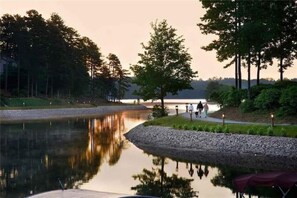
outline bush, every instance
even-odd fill
[[[248,129],[247,133],[251,135],[255,135],[256,133],[255,129],[253,128],[249,128],[251,129]]]
[[[267,133],[269,136],[273,136],[274,134],[273,128],[272,127],[268,127],[267,129]]]
[[[224,105],[234,107],[239,107],[239,105],[240,105],[243,98],[245,98],[246,94],[246,90],[238,90],[233,87],[231,87],[233,88],[229,90],[226,94],[224,100]]]
[[[269,89],[274,87],[273,86],[272,84],[259,84],[261,85],[252,86],[251,88],[251,92],[250,99],[252,100],[256,98],[262,91],[263,90]]]
[[[269,110],[277,108],[280,106],[279,101],[281,93],[281,91],[275,88],[270,89],[262,90],[262,91],[256,98],[254,103],[256,108],[263,110]]]
[[[257,134],[260,135],[264,135],[264,130],[262,128],[258,128],[257,130]]]
[[[252,100],[246,99],[248,100],[246,100],[240,104],[240,108],[241,112],[245,113],[254,111],[255,110],[254,103]]]
[[[279,100],[281,107],[281,113],[285,115],[295,115],[297,112],[297,86],[292,86],[283,90],[281,94],[280,101]]]
[[[218,133],[222,133],[223,131],[223,127],[221,125],[217,125],[214,129],[214,132]]]
[[[168,116],[168,110],[165,106],[165,110],[163,112],[161,105],[154,105],[153,108],[152,116],[155,118],[159,118],[161,117]]]
[[[223,133],[229,133],[229,129],[226,125],[223,129]]]

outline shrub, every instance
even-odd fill
[[[283,128],[281,128],[281,134],[283,137],[287,137],[287,133],[285,129]]]
[[[203,129],[203,131],[209,132],[210,131],[211,131],[209,127],[206,125],[205,125]]]
[[[269,136],[273,136],[274,134],[273,128],[272,127],[268,127],[267,129],[267,133]]]
[[[254,103],[252,100],[248,100],[248,99],[246,100],[240,104],[240,110],[244,113],[251,112],[255,110]]]
[[[223,133],[229,133],[229,129],[226,125],[223,129]]]
[[[252,85],[251,90],[250,94],[251,92],[250,99],[252,100],[256,98],[262,91],[263,90],[268,89],[273,87],[273,85],[269,84],[259,84],[261,85],[253,86]]]
[[[167,110],[166,106],[164,112],[161,106],[162,105],[154,105],[153,108],[152,116],[155,118],[158,118],[163,117],[168,115],[168,108]]]
[[[223,131],[223,127],[221,125],[217,125],[214,129],[215,132],[218,133],[222,133]]]
[[[200,124],[197,129],[199,131],[203,131],[204,130],[202,126]]]
[[[281,113],[285,115],[295,115],[297,112],[297,86],[292,86],[283,90],[281,94],[280,101],[281,109]]]
[[[184,125],[183,128],[185,130],[189,130],[189,126],[188,125]]]
[[[280,90],[273,88],[271,89],[262,90],[262,92],[256,97],[255,102],[255,107],[256,107],[263,110],[269,110],[277,108],[280,106],[279,103],[280,96],[281,94]]]
[[[241,101],[244,97],[245,99],[246,91],[244,90],[238,90],[233,87],[231,87],[233,88],[229,90],[225,95],[224,101],[224,105],[234,107],[239,107],[240,103],[241,105]]]
[[[248,129],[247,133],[251,135],[255,135],[256,133],[255,129],[253,128],[249,128],[251,129]]]
[[[258,128],[257,130],[257,134],[260,135],[264,135],[264,130],[262,128]]]

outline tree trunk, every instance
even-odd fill
[[[27,78],[27,97],[30,97],[30,76],[28,71]]]
[[[258,51],[258,55],[257,66],[257,85],[261,84],[260,83],[260,77],[261,63],[261,51]]]
[[[53,96],[53,77],[51,77],[51,99]]]
[[[17,94],[19,98],[20,95],[20,69],[21,65],[20,64],[20,59],[18,62],[18,72],[17,77],[18,75],[17,80]]]
[[[237,60],[237,54],[235,54],[235,86],[237,90],[238,88],[238,72],[237,69],[238,71]]]
[[[37,98],[38,93],[37,95],[38,89],[38,84],[36,80],[35,87],[35,95]]]
[[[248,99],[251,99],[251,89],[250,91],[251,85],[251,81],[250,83],[251,79],[250,78],[251,74],[251,70],[250,72],[251,68],[251,63],[250,58],[251,60],[251,54],[249,50],[248,57],[248,66],[247,71],[248,69],[247,73],[248,71]]]
[[[279,68],[280,76],[280,81],[283,81],[283,71],[284,73],[283,64],[283,58],[281,55],[280,62],[280,70]]]
[[[238,88],[241,89],[242,89],[242,83],[241,68],[241,57],[239,53],[238,58]]]
[[[47,76],[46,81],[45,94],[47,98],[48,96],[48,92],[49,80],[49,76]]]
[[[8,70],[9,64],[4,64],[6,65],[5,70],[5,90],[7,93],[8,87]]]
[[[34,80],[32,76],[31,85],[31,97],[35,96],[34,95]]]

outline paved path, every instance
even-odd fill
[[[195,114],[192,114],[192,119],[195,120],[207,121],[211,122],[222,123],[223,121],[222,119],[210,117],[209,116],[207,117],[206,118],[204,114],[202,114],[201,118],[199,117],[196,118]],[[246,122],[230,120],[225,119],[225,123],[228,124],[257,124],[252,122]],[[182,113],[182,116],[188,119],[190,119],[190,113]],[[267,123],[257,123],[258,124],[269,124]]]

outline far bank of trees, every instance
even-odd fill
[[[260,73],[272,65],[275,60],[278,64],[278,70],[280,74],[280,81],[284,80],[284,73],[287,68],[293,66],[293,60],[297,58],[297,3],[295,0],[271,1],[264,1],[260,0],[252,1],[241,0],[225,1],[218,1],[200,0],[206,11],[205,15],[201,18],[202,23],[198,24],[203,34],[213,34],[217,36],[217,39],[213,41],[208,45],[202,48],[208,51],[213,50],[217,51],[217,59],[220,61],[229,61],[225,67],[234,66],[235,88],[242,89],[242,68],[246,67],[248,76],[248,82],[250,82],[251,76],[251,67],[255,66],[257,70],[257,84],[260,85]],[[251,95],[250,90],[251,87],[248,83],[248,94]]]
[[[65,97],[80,96],[97,97],[107,99],[122,99],[128,87],[128,71],[122,68],[119,58],[114,54],[109,54],[106,59],[101,53],[99,48],[90,38],[81,36],[76,30],[64,24],[63,19],[58,15],[53,13],[50,18],[46,20],[35,10],[29,10],[25,16],[5,14],[0,19],[0,58],[2,66],[0,72],[0,89],[4,91],[4,94],[20,97],[33,97],[39,96],[52,97],[61,96]]]

